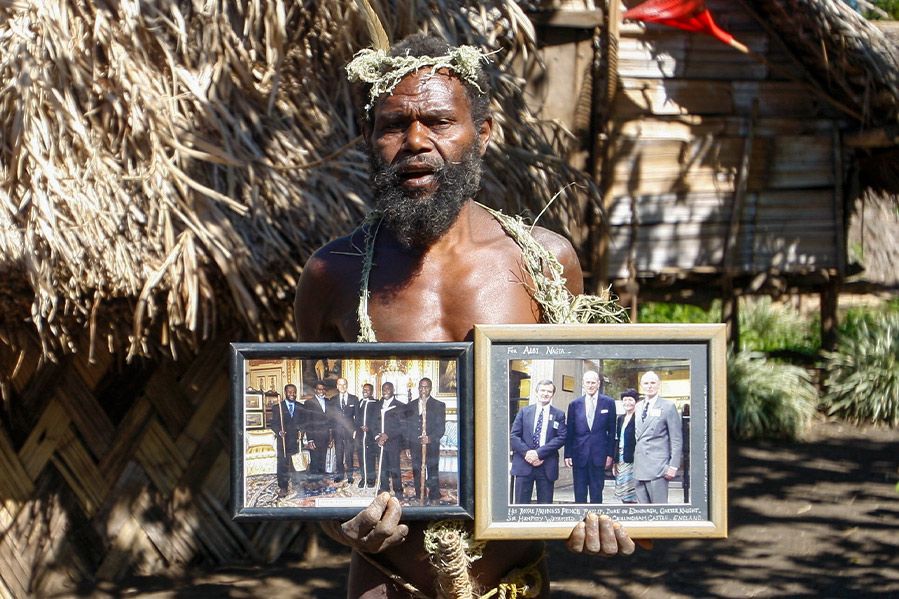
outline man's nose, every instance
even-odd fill
[[[413,121],[409,126],[406,131],[404,142],[404,146],[408,151],[416,153],[430,149],[429,129],[423,125],[420,121]]]

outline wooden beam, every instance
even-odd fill
[[[592,29],[603,25],[603,11],[599,9],[589,10],[542,10],[528,11],[527,14],[531,21],[537,25],[563,28],[584,29]]]

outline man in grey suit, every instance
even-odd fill
[[[656,372],[648,371],[641,378],[641,388],[645,397],[636,408],[636,443],[634,459],[637,499],[639,503],[667,503],[669,481],[673,479],[681,465],[682,455],[682,424],[675,405],[672,401],[659,398],[660,380]]]

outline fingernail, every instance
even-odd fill
[[[611,519],[608,515],[604,514],[601,514],[599,517],[600,520],[609,520]]]

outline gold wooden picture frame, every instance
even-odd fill
[[[727,536],[726,489],[727,426],[726,415],[726,326],[718,324],[624,325],[479,325],[475,327],[475,537],[480,540],[527,539],[565,539],[587,512],[605,513],[623,524],[633,538],[722,538]],[[632,410],[624,421],[633,426],[640,425],[640,438],[630,441],[633,456],[629,466],[620,454],[629,441],[614,433],[616,472],[630,472],[641,490],[643,503],[624,503],[635,498],[623,473],[619,486],[611,470],[593,478],[605,479],[603,488],[588,488],[603,503],[587,503],[583,446],[578,444],[588,430],[582,379],[588,371],[596,372],[604,399],[591,411],[593,427],[609,425],[605,420]],[[660,441],[650,432],[656,425],[664,433],[672,464],[678,461],[677,473],[661,493],[647,494],[655,474],[647,474]],[[640,380],[659,380],[660,391],[647,402],[641,393]],[[546,427],[536,424],[537,407],[552,392]],[[539,447],[541,459],[526,468],[526,447]],[[620,397],[641,394],[634,409]],[[535,501],[530,485],[543,489],[541,502]],[[571,468],[565,464],[565,456],[573,458]],[[657,502],[648,504],[647,495]]]

